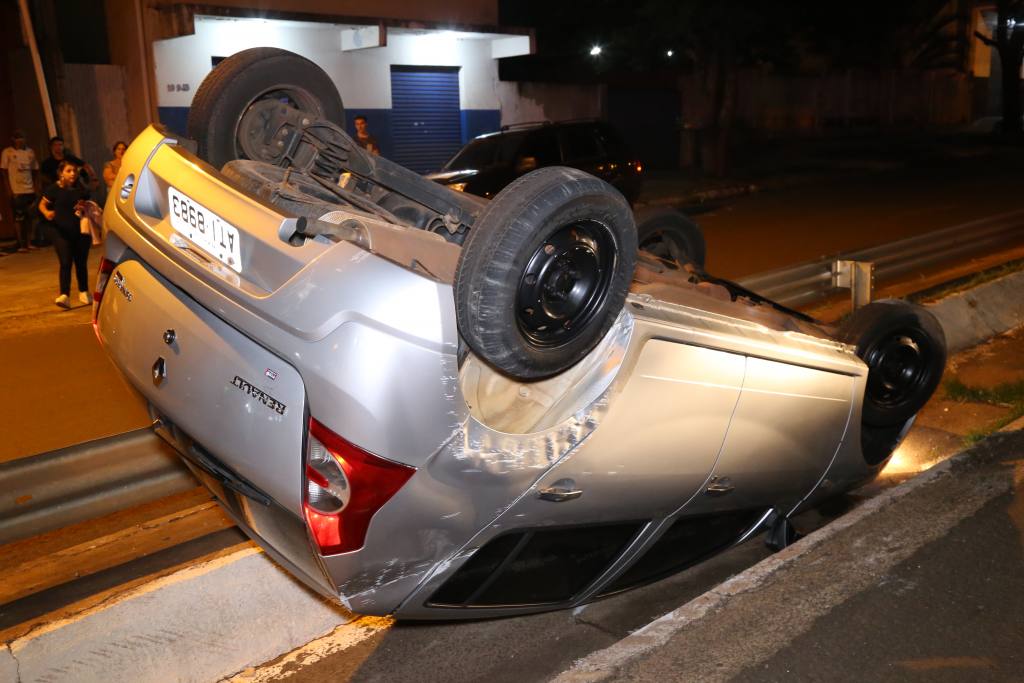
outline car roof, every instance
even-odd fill
[[[499,137],[508,134],[527,132],[543,128],[591,124],[607,124],[603,121],[595,118],[581,118],[553,122],[548,120],[503,125],[499,130],[482,134],[475,137],[474,140],[479,140]]]

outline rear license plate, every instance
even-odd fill
[[[242,268],[238,229],[233,226],[202,205],[172,187],[168,187],[168,198],[172,228],[194,243],[203,251],[215,257],[238,273],[242,273]]]

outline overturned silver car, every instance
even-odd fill
[[[297,578],[357,612],[421,619],[476,618],[569,607],[661,578],[763,531],[777,548],[791,541],[790,515],[872,478],[884,465],[939,381],[946,356],[941,329],[923,309],[896,301],[872,303],[835,330],[702,272],[699,233],[683,219],[662,212],[645,218],[677,237],[668,260],[637,253],[635,216],[615,189],[577,170],[547,167],[522,177],[489,202],[459,195],[358,148],[339,126],[340,101],[318,67],[291,53],[261,47],[223,61],[197,93],[188,141],[149,127],[127,151],[103,217],[109,236],[96,293],[96,332],[116,364],[148,402],[158,428],[241,527]]]

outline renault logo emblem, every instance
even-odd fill
[[[158,357],[152,367],[152,377],[154,385],[159,386],[166,377],[166,360],[162,357]]]

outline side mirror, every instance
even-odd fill
[[[520,157],[517,163],[516,168],[519,173],[525,173],[536,169],[538,166],[537,158],[533,156],[523,156],[525,157]]]

